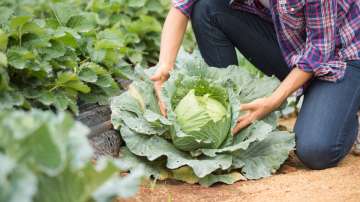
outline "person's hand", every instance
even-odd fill
[[[237,125],[235,127],[232,131],[232,134],[235,135],[242,129],[246,127],[255,121],[263,118],[270,113],[276,109],[281,105],[281,102],[277,99],[273,97],[265,97],[253,101],[249,103],[240,105],[240,110],[243,111],[247,111],[244,115],[239,117],[237,121]]]
[[[161,98],[161,91],[164,83],[169,77],[169,72],[171,68],[159,67],[153,76],[150,77],[151,80],[154,81],[154,87],[156,95],[158,99],[158,102],[161,114],[164,116],[168,115],[167,114],[165,105]]]

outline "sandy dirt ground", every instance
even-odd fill
[[[141,190],[134,198],[120,201],[133,202],[220,202],[255,201],[264,202],[269,201],[320,202],[324,201],[328,202],[335,201],[337,202],[346,201],[360,202],[360,157],[349,154],[344,161],[342,161],[338,167],[320,171],[314,171],[306,169],[299,161],[293,153],[289,159],[278,172],[276,175],[264,179],[253,181],[244,181],[238,182],[232,185],[216,185],[209,188],[205,188],[198,185],[192,185],[171,181],[159,182],[154,186],[146,185],[142,186]],[[295,120],[285,120],[284,125],[290,128]]]

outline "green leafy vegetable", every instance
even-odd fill
[[[231,136],[231,129],[235,127],[238,118],[243,112],[239,112],[239,105],[271,94],[279,84],[278,80],[272,77],[252,75],[241,67],[231,66],[225,69],[209,67],[196,55],[192,55],[182,52],[177,63],[177,67],[171,74],[169,79],[164,85],[162,96],[168,112],[167,118],[161,116],[158,106],[152,82],[148,79],[156,69],[149,69],[145,71],[140,68],[136,69],[137,79],[135,78],[128,91],[113,99],[111,104],[113,125],[120,130],[121,135],[126,144],[122,160],[126,162],[134,161],[138,164],[145,164],[147,175],[162,179],[167,178],[172,178],[192,183],[199,183],[205,186],[209,186],[217,182],[230,184],[242,179],[257,179],[268,176],[275,172],[287,158],[289,153],[295,146],[294,134],[276,130],[276,117],[274,113],[242,130],[235,136]]]
[[[0,112],[0,188],[0,201],[7,202],[16,201],[29,202],[33,201],[40,202],[85,202],[92,200],[104,202],[111,201],[116,197],[128,197],[132,195],[136,192],[142,173],[142,167],[135,168],[127,177],[123,178],[118,174],[119,170],[126,170],[130,167],[124,163],[104,158],[101,159],[95,164],[91,162],[93,152],[88,142],[86,135],[89,131],[86,127],[79,123],[73,121],[70,115],[63,113],[56,115],[44,111],[34,110],[30,112],[16,111],[4,111]]]
[[[77,103],[93,103],[108,104],[109,97],[119,95],[121,91],[116,79],[131,76],[133,67],[137,65],[151,66],[157,63],[159,47],[161,24],[170,6],[170,1],[144,0],[140,1],[118,0],[48,0],[1,0],[0,8],[0,77],[9,77],[6,81],[1,78],[0,89],[7,89],[0,92],[0,108],[10,108],[14,106],[26,108],[34,107],[46,109],[55,107],[59,110],[69,109],[76,114],[78,110]],[[2,99],[2,97],[11,97],[11,99]],[[15,94],[20,96],[11,96]]]
[[[210,148],[214,149],[218,148],[228,135],[230,124],[230,114],[226,108],[219,102],[208,95],[198,96],[195,95],[195,90],[190,90],[188,94],[181,100],[174,111],[177,118],[177,121],[182,131],[187,134],[183,136],[177,136],[175,131],[172,136],[174,145],[181,150],[189,151],[201,148]]]

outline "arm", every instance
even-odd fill
[[[334,58],[336,45],[335,41],[336,37],[337,1],[335,0],[308,0],[305,7],[306,37],[305,46],[299,55],[294,60],[292,65],[298,65],[299,68],[307,72],[313,72],[315,77],[325,80],[335,81],[341,77],[344,72],[344,66],[337,64],[333,64],[329,65]]]
[[[291,95],[306,83],[313,77],[313,73],[309,72],[306,72],[296,67],[297,68],[294,68],[280,85],[274,92],[270,97],[274,104],[276,108],[280,107],[283,102]]]
[[[240,109],[247,112],[246,114],[238,119],[238,124],[233,130],[233,134],[235,134],[239,131],[253,122],[262,118],[279,107],[290,95],[302,86],[314,76],[323,79],[334,81],[340,77],[344,72],[340,70],[332,67],[326,64],[332,59],[335,49],[335,42],[337,7],[337,0],[307,0],[305,8],[306,32],[307,36],[304,49],[302,55],[298,55],[293,65],[295,67],[272,95],[264,98],[258,99],[250,103],[241,105]]]
[[[160,51],[160,55],[158,64],[165,74],[168,75],[168,72],[171,71],[175,63],[176,57],[182,42],[186,29],[188,22],[188,17],[184,14],[178,9],[174,7],[172,7],[165,21],[162,33],[161,40]]]
[[[189,20],[187,16],[182,12],[178,8],[172,7],[166,19],[163,29],[161,39],[160,51],[160,55],[158,64],[158,68],[155,74],[151,78],[154,82],[155,91],[159,101],[160,110],[163,115],[166,115],[166,111],[165,106],[161,99],[161,91],[163,84],[169,77],[169,72],[173,69],[179,49],[181,45],[186,29]]]

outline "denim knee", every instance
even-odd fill
[[[341,161],[342,157],[340,152],[335,150],[337,149],[333,146],[334,145],[324,143],[314,142],[311,141],[311,136],[307,136],[309,140],[305,141],[303,140],[297,140],[296,147],[296,153],[299,158],[305,166],[311,169],[318,170],[334,167]]]
[[[209,13],[210,3],[212,1],[202,0],[198,0],[193,7],[192,13],[190,19],[193,26],[198,26],[201,24],[199,23],[207,22],[210,17],[210,11]]]

